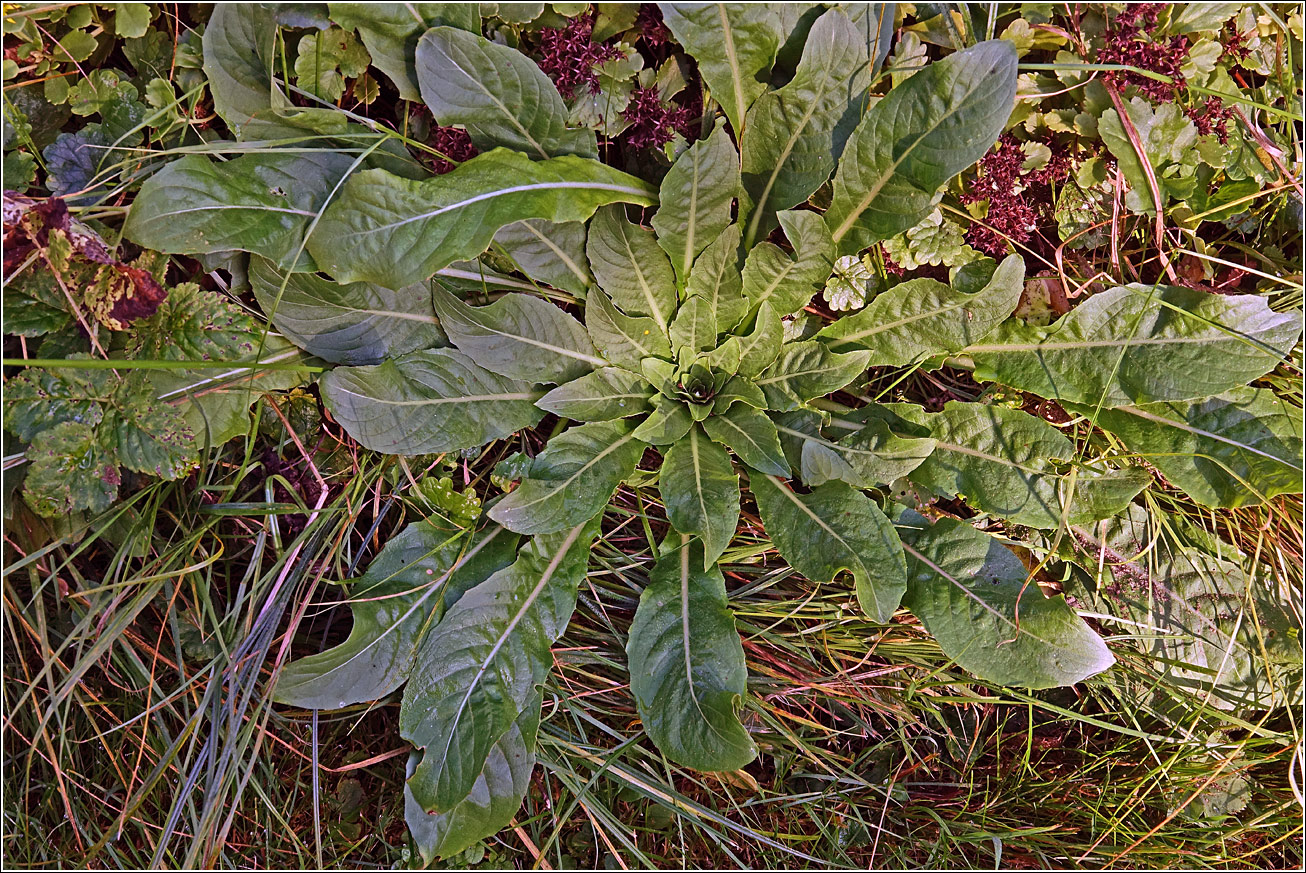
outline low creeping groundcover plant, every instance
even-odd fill
[[[1073,556],[1105,528],[1128,540],[1133,500],[1158,471],[1207,507],[1234,507],[1299,489],[1301,432],[1295,413],[1251,382],[1275,368],[1299,340],[1301,314],[1271,310],[1265,298],[1138,283],[1102,290],[1047,326],[1013,318],[1027,278],[1020,256],[966,258],[943,280],[915,277],[868,296],[878,245],[931,221],[945,188],[997,142],[1016,104],[1018,55],[1010,40],[983,40],[905,75],[881,73],[893,30],[892,6],[659,5],[665,26],[695,63],[703,95],[701,119],[652,123],[627,110],[673,92],[676,69],[621,69],[635,54],[595,49],[584,76],[557,82],[507,39],[487,40],[476,5],[328,4],[333,30],[357,30],[373,61],[405,98],[423,101],[448,141],[438,176],[411,156],[398,136],[327,106],[297,105],[276,63],[274,7],[219,5],[204,31],[203,56],[215,108],[241,141],[160,163],[133,202],[123,236],[152,251],[239,260],[274,327],[329,368],[317,382],[325,409],[364,448],[400,456],[469,451],[555,417],[545,449],[502,468],[517,485],[464,526],[435,517],[408,525],[350,586],[353,631],[341,645],[290,664],[276,679],[275,698],[300,708],[333,709],[402,691],[400,734],[414,746],[405,793],[407,822],[425,856],[449,856],[509,824],[527,791],[552,644],[567,627],[609,499],[630,478],[656,479],[668,522],[626,643],[631,688],[645,732],[670,761],[703,771],[737,771],[758,755],[745,723],[748,673],[720,565],[750,498],[781,557],[813,583],[851,577],[860,609],[880,623],[906,607],[961,667],[995,682],[1037,690],[1075,683],[1112,666],[1109,647],[1060,595],[1048,597],[986,519],[1037,532],[1048,555]],[[1015,403],[950,401],[938,411],[861,394],[869,370],[936,369],[946,361],[1014,394],[1052,400],[1086,428],[1066,432]],[[647,161],[617,168],[600,160],[599,140],[647,123]],[[817,329],[802,313],[822,293],[835,309],[856,309]],[[971,520],[932,509],[933,498],[963,499]],[[794,58],[787,82],[771,75],[785,51]],[[1235,682],[1219,689],[1230,701],[1249,691]]]

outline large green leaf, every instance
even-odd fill
[[[757,750],[737,715],[746,689],[747,671],[743,649],[728,603],[722,572],[710,563],[702,570],[702,545],[698,540],[672,534],[668,544],[679,538],[679,546],[663,551],[640,598],[627,645],[632,691],[644,729],[663,753],[678,764],[702,771],[733,771],[741,768],[756,758]]]
[[[586,249],[591,268],[600,286],[617,306],[627,314],[652,317],[664,335],[678,303],[674,270],[669,259],[656,242],[653,232],[628,222],[621,206],[612,206],[598,211],[591,223]]]
[[[686,436],[693,425],[694,421],[685,403],[660,395],[653,398],[654,409],[635,429],[634,434],[637,439],[655,446],[665,446],[674,444]]]
[[[967,350],[975,361],[977,379],[999,382],[1044,397],[1108,407],[1164,401],[1181,401],[1218,394],[1241,386],[1273,369],[1295,344],[1301,332],[1301,312],[1273,312],[1265,298],[1257,295],[1224,296],[1181,287],[1132,285],[1112,289],[1093,296],[1046,329],[1008,323],[986,341]]]
[[[1073,477],[1058,471],[1055,461],[1070,462],[1077,453],[1070,440],[1045,421],[1018,410],[997,406],[957,402],[948,404],[936,415],[910,415],[908,405],[897,405],[909,419],[928,425],[936,442],[934,452],[909,475],[911,479],[941,494],[963,496],[971,506],[1016,523],[1041,528],[1057,528],[1064,518],[1074,525],[1118,513],[1150,481],[1145,471],[1134,467],[1121,471],[1085,466]]]
[[[1070,575],[1068,590],[1110,626],[1117,621],[1130,646],[1140,649],[1152,674],[1135,684],[1127,674],[1115,678],[1140,704],[1146,701],[1188,723],[1193,711],[1181,703],[1243,713],[1301,704],[1303,663],[1299,606],[1280,591],[1268,561],[1253,561],[1204,531],[1183,527],[1172,517],[1152,517],[1144,507],[1132,506],[1127,514],[1074,530],[1075,537],[1063,541],[1074,548],[1078,568]],[[1246,566],[1258,569],[1250,575]]]
[[[563,418],[579,421],[603,421],[626,417],[650,410],[649,402],[655,391],[642,376],[620,368],[606,367],[594,371],[580,378],[556,387],[537,402],[538,406]]]
[[[486,150],[501,146],[523,152],[536,159],[570,155],[597,158],[596,136],[592,129],[567,129],[568,110],[555,85],[533,60],[516,48],[492,42],[477,34],[450,27],[434,27],[421,36],[416,52],[417,76],[423,100],[441,125],[463,126],[478,149]]]
[[[471,307],[437,286],[433,291],[433,302],[442,327],[454,344],[480,366],[493,372],[523,381],[561,384],[577,378],[607,362],[597,356],[583,325],[573,317],[546,300],[524,293],[508,294],[488,306]]]
[[[1109,668],[1115,661],[1104,642],[1066,603],[1062,596],[1045,597],[1018,557],[992,537],[957,519],[943,518],[932,525],[912,512],[902,518],[902,536],[909,556],[908,584],[904,602],[937,640],[945,653],[963,668],[983,678],[1005,685],[1040,689],[1073,684]]]
[[[595,346],[608,361],[635,372],[640,372],[641,362],[644,358],[656,357],[665,359],[671,357],[670,343],[665,332],[653,318],[628,316],[617,309],[603,291],[594,291],[587,296],[585,316],[587,330]]]
[[[708,436],[730,449],[745,465],[768,474],[787,477],[790,471],[780,444],[775,424],[766,414],[743,403],[734,403],[723,413],[713,415],[704,420],[703,427]]]
[[[862,311],[839,319],[818,333],[817,337],[835,350],[869,349],[871,366],[905,366],[938,354],[955,352],[981,339],[1011,315],[1019,301],[1023,286],[1025,265],[1022,257],[1013,254],[1002,261],[989,282],[979,291],[968,293],[928,278],[909,280],[879,295]]]
[[[550,533],[588,520],[601,512],[620,483],[632,474],[646,447],[632,435],[633,424],[621,420],[594,422],[575,427],[550,440],[546,449],[534,459],[529,472],[518,487],[490,510],[489,517],[510,529],[526,534]]]
[[[410,353],[375,366],[339,367],[321,376],[320,389],[325,407],[352,437],[371,450],[394,454],[417,454],[460,450],[479,446],[535,424],[544,414],[534,403],[544,393],[527,384],[483,370],[469,357],[451,348]]]
[[[766,80],[784,36],[778,14],[767,4],[727,4],[659,3],[665,22],[683,48],[697,61],[699,72],[715,100],[721,105],[737,136],[744,130],[744,118],[750,106],[766,88]]]
[[[906,589],[906,566],[901,544],[892,523],[872,500],[842,482],[830,482],[803,494],[795,493],[780,479],[760,473],[750,474],[749,484],[758,504],[764,526],[782,556],[795,569],[814,582],[831,582],[843,569],[852,573],[859,605],[868,616],[879,622],[889,622]]]
[[[794,409],[812,399],[843,388],[865,370],[869,352],[861,351],[840,354],[832,352],[821,343],[814,341],[805,341],[784,345],[774,363],[757,378],[756,383],[764,391],[769,408],[780,411]]]
[[[739,225],[731,225],[707,246],[694,262],[685,289],[685,297],[700,297],[707,302],[713,315],[713,320],[720,332],[731,332],[743,318],[749,307],[742,293],[742,281],[738,263]]]
[[[513,223],[502,228],[494,236],[495,244],[502,247],[516,268],[535,281],[568,291],[583,298],[592,279],[585,256],[586,229],[583,223],[577,221],[557,223],[536,219]]]
[[[599,525],[596,519],[555,534],[535,537],[521,549],[515,562],[465,593],[424,640],[409,678],[400,711],[400,734],[425,754],[408,782],[415,801],[426,811],[449,812],[471,792],[496,742],[509,731],[529,702],[538,700],[536,687],[553,667],[550,646],[565,628],[575,607],[577,586],[585,575],[591,542]]]
[[[535,762],[535,742],[540,716],[540,699],[538,695],[527,704],[511,727],[491,747],[481,772],[476,778],[468,795],[444,813],[427,813],[417,801],[412,788],[406,785],[404,791],[405,819],[424,862],[428,864],[436,858],[448,858],[493,835],[508,825],[521,806]],[[419,756],[411,755],[408,776],[413,777]],[[428,789],[419,792],[426,796],[432,792]]]
[[[427,283],[419,283],[397,291],[365,282],[341,285],[310,273],[284,273],[265,259],[255,256],[250,261],[249,281],[258,302],[277,330],[308,352],[333,363],[356,365],[376,363],[405,353],[448,345],[432,305]]]
[[[474,258],[485,250],[500,227],[533,217],[558,222],[586,220],[600,205],[623,201],[649,205],[655,202],[652,189],[639,180],[594,161],[568,156],[534,162],[524,155],[504,149],[497,149],[474,157],[446,174],[418,183],[378,169],[354,173],[331,204],[310,240],[310,251],[321,267],[339,282],[370,281],[388,287],[403,287],[424,279],[453,262]]]
[[[219,163],[200,155],[188,155],[172,162],[144,182],[133,203],[123,230],[124,237],[146,248],[168,253],[199,254],[236,250],[263,255],[282,269],[313,270],[313,262],[304,251],[304,236],[311,222],[321,213],[334,190],[353,162],[348,154],[326,151],[290,152],[263,151]]]
[[[388,541],[365,574],[352,582],[349,603],[354,623],[347,641],[324,652],[297,660],[283,667],[276,680],[274,699],[281,703],[312,709],[336,709],[360,702],[380,699],[398,688],[409,675],[418,646],[443,613],[463,592],[513,562],[519,538],[495,525],[470,545],[462,533],[427,520],[412,524]]]
[[[770,304],[764,302],[758,307],[752,330],[748,333],[734,337],[741,357],[736,373],[742,377],[755,377],[765,370],[778,356],[782,347],[784,335],[784,327],[780,318]]]
[[[481,22],[479,11],[474,3],[359,3],[329,3],[330,18],[345,29],[357,29],[371,57],[372,63],[393,82],[402,99],[414,101],[421,99],[416,72],[416,54],[419,38],[431,27],[446,25],[473,32],[479,31]]]
[[[794,447],[793,454],[805,485],[816,486],[832,480],[841,480],[856,488],[869,489],[892,482],[919,467],[934,450],[935,442],[928,427],[900,417],[890,409],[898,404],[876,404],[857,411],[864,414],[864,421],[835,417],[830,426],[840,435],[828,439],[822,434],[820,413],[801,410],[777,416],[777,428],[783,444],[787,441]],[[840,431],[851,431],[844,436]]]
[[[765,302],[770,304],[778,315],[784,316],[800,310],[822,289],[833,268],[835,249],[825,224],[817,213],[808,211],[786,211],[777,213],[777,217],[794,251],[790,254],[771,242],[760,242],[749,251],[742,275],[744,293],[756,307]]]
[[[824,13],[812,27],[793,79],[782,88],[762,95],[749,110],[741,145],[743,184],[751,203],[743,243],[749,249],[774,227],[776,211],[801,204],[831,177],[847,139],[865,110],[866,92],[872,73],[864,37],[842,11],[835,8]]]
[[[670,328],[671,348],[678,359],[693,358],[697,353],[713,349],[716,345],[718,329],[715,307],[707,299],[698,296],[691,296],[678,310]]]
[[[1282,493],[1301,493],[1303,468],[1302,412],[1267,389],[1243,387],[1209,398],[1188,402],[1153,403],[1098,411],[1096,424],[1120,437],[1131,450],[1139,453],[1190,498],[1208,507],[1231,508],[1260,503]],[[1076,411],[1092,417],[1093,409],[1080,406]]]
[[[701,427],[692,426],[686,435],[677,441],[665,452],[659,478],[659,487],[668,519],[677,531],[700,537],[704,546],[702,558],[704,571],[714,564],[733,538],[739,519],[739,491],[738,478],[727,452],[704,433]]]
[[[254,116],[270,107],[272,100],[272,84],[271,67],[276,35],[275,17],[265,6],[254,4],[221,4],[215,7],[204,30],[203,40],[204,70],[216,112],[237,132]]]
[[[683,282],[699,253],[722,233],[731,220],[731,205],[739,190],[739,158],[724,127],[718,127],[710,136],[697,142],[681,154],[662,181],[659,191],[660,208],[652,220],[659,244],[667,252],[676,274]]]
[[[834,181],[833,200],[824,217],[841,254],[850,254],[914,226],[933,209],[938,189],[985,154],[1001,132],[1014,104],[1017,74],[1016,51],[1008,40],[988,40],[935,62],[897,86],[868,111],[848,141]]]

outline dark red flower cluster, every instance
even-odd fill
[[[1227,144],[1229,137],[1229,131],[1228,126],[1233,117],[1233,110],[1226,106],[1220,97],[1209,97],[1202,104],[1186,109],[1185,113],[1193,121],[1200,135],[1209,135],[1213,133],[1221,144]]]
[[[671,104],[663,103],[656,88],[635,88],[631,95],[629,104],[621,116],[631,124],[625,132],[626,142],[631,148],[638,149],[648,147],[659,148],[671,140],[677,131],[684,132],[692,119],[689,109]]]
[[[1117,90],[1122,90],[1128,85],[1135,85],[1140,93],[1158,102],[1172,102],[1184,84],[1184,78],[1180,70],[1189,50],[1189,38],[1182,35],[1159,41],[1147,40],[1145,32],[1156,26],[1159,13],[1165,4],[1133,4],[1118,14],[1105,31],[1105,44],[1096,57],[1100,63],[1128,65],[1170,77],[1174,81],[1168,82],[1159,81],[1131,71],[1109,71],[1104,74],[1104,82]]]
[[[567,98],[573,97],[578,86],[585,85],[591,94],[599,94],[600,88],[595,66],[621,57],[621,52],[616,46],[592,43],[595,12],[571,20],[565,28],[543,27],[540,32],[540,58],[537,63],[541,70],[552,78],[560,93]]]
[[[477,155],[478,151],[465,130],[457,127],[437,127],[432,131],[428,143],[448,160],[436,158],[432,170],[437,174],[443,174],[451,171],[460,163]]]
[[[642,3],[635,21],[635,26],[641,33],[643,39],[649,47],[655,48],[672,41],[673,35],[664,22],[662,13],[655,3]]]
[[[1018,141],[1009,133],[1005,133],[978,164],[980,175],[959,198],[964,205],[987,200],[988,210],[983,225],[973,224],[966,234],[966,242],[978,250],[997,257],[1007,252],[1007,239],[1020,243],[1028,242],[1041,220],[1051,213],[1053,204],[1052,185],[1061,183],[1068,177],[1073,166],[1072,157],[1064,150],[1052,144],[1053,155],[1041,169],[1027,172],[1023,171],[1025,155]]]
[[[1236,19],[1232,19],[1223,26],[1220,40],[1222,47],[1222,58],[1227,56],[1240,60],[1247,58],[1250,54],[1250,50],[1245,44],[1248,35],[1237,30]]]

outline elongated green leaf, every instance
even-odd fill
[[[765,394],[749,378],[741,376],[735,376],[726,381],[724,385],[716,394],[713,406],[713,415],[720,415],[733,408],[734,403],[742,403],[755,410],[765,409],[767,404]]]
[[[649,402],[655,392],[652,386],[640,375],[616,367],[606,367],[594,371],[580,378],[556,387],[537,402],[538,406],[561,417],[579,421],[603,421],[626,417],[650,410]]]
[[[841,480],[856,488],[868,489],[892,482],[918,468],[934,450],[935,442],[928,427],[902,418],[891,410],[899,404],[873,404],[858,412],[866,413],[864,421],[851,421],[836,417],[831,424],[836,436],[827,440],[821,433],[819,414],[801,411],[786,413],[780,417],[777,426],[781,437],[795,442],[802,480],[809,486],[816,486],[832,480]]]
[[[471,792],[496,742],[510,730],[529,701],[538,700],[536,688],[553,664],[549,646],[563,632],[575,607],[577,586],[585,574],[590,544],[599,524],[596,519],[552,535],[535,537],[521,549],[515,562],[465,593],[426,638],[417,655],[400,710],[400,734],[425,753],[407,784],[415,800],[424,811],[449,812]]]
[[[652,231],[630,223],[625,217],[622,207],[609,207],[598,211],[590,225],[586,251],[591,268],[600,286],[617,306],[627,314],[652,317],[664,335],[678,303],[673,267],[669,259],[657,244]]]
[[[694,426],[665,452],[659,479],[659,487],[669,520],[676,531],[700,537],[704,543],[703,569],[707,570],[716,562],[733,537],[739,519],[739,493],[738,476],[725,449],[711,441],[699,426]]]
[[[879,295],[862,311],[839,319],[818,333],[817,338],[836,350],[869,349],[871,366],[904,366],[938,354],[955,352],[981,339],[1011,315],[1019,301],[1023,286],[1025,265],[1021,257],[1014,254],[1004,259],[985,287],[974,293],[955,290],[944,284],[928,278],[909,280]]]
[[[445,346],[449,343],[438,322],[425,282],[398,291],[363,282],[341,285],[308,273],[284,273],[265,259],[255,256],[250,261],[249,280],[257,301],[278,330],[308,352],[333,363],[357,365],[375,363],[410,352]]]
[[[216,6],[203,35],[204,70],[217,113],[237,130],[253,116],[271,106],[271,58],[275,36],[274,16],[264,7],[248,3]]]
[[[988,40],[949,56],[915,73],[872,107],[849,138],[834,183],[833,200],[824,217],[841,254],[851,254],[917,224],[933,208],[937,191],[948,181],[981,158],[997,138],[1013,108],[1016,89],[1017,67],[1015,48],[1006,40]]]
[[[316,709],[336,709],[356,703],[380,699],[398,688],[407,678],[422,640],[447,609],[466,590],[513,562],[520,538],[495,525],[470,544],[462,533],[429,521],[414,522],[389,541],[364,575],[353,582],[349,601],[354,623],[347,641],[322,653],[302,658],[287,665],[277,677],[273,698],[283,704]]]
[[[778,356],[783,342],[783,324],[773,308],[765,301],[757,310],[752,331],[736,338],[740,357],[737,372],[740,377],[752,377],[758,375],[773,363]]]
[[[742,281],[738,263],[739,229],[737,225],[731,225],[706,247],[693,264],[685,290],[685,297],[699,297],[708,301],[718,328],[721,332],[731,331],[742,319],[748,310],[748,304],[742,293]]]
[[[861,351],[839,354],[832,352],[819,342],[807,341],[784,345],[774,363],[758,377],[756,383],[764,392],[770,409],[781,411],[793,409],[814,398],[843,388],[866,369],[869,352]]]
[[[593,161],[569,156],[536,162],[519,153],[498,149],[474,157],[449,173],[419,183],[376,169],[354,174],[332,202],[310,240],[310,251],[321,267],[339,282],[370,281],[388,287],[403,287],[426,278],[455,261],[474,258],[486,249],[499,227],[521,220],[536,218],[558,222],[586,220],[600,205],[621,201],[652,205],[654,193],[645,183]]]
[[[717,330],[716,312],[711,302],[702,297],[692,296],[681,305],[670,328],[671,348],[679,360],[687,356],[692,358],[696,353],[709,350],[716,346]]]
[[[474,4],[436,3],[329,3],[330,18],[345,29],[357,29],[374,65],[393,82],[402,99],[416,101],[421,99],[416,72],[416,54],[419,38],[431,27],[447,25],[471,32],[480,31],[480,14]]]
[[[652,221],[660,245],[668,255],[676,274],[683,283],[695,259],[703,249],[720,235],[730,222],[731,205],[739,190],[739,158],[724,127],[719,127],[708,137],[697,142],[681,154],[663,180],[659,190],[660,207]]]
[[[903,539],[909,556],[908,584],[904,602],[939,643],[945,653],[966,670],[996,683],[1040,689],[1073,684],[1109,668],[1115,661],[1102,639],[1066,604],[1062,595],[1046,598],[1018,558],[995,539],[958,520],[944,517],[932,525],[913,513],[904,517]]]
[[[1264,711],[1299,702],[1302,664],[1301,625],[1296,603],[1281,594],[1266,561],[1250,562],[1262,572],[1248,574],[1248,557],[1202,531],[1183,530],[1170,518],[1152,517],[1144,507],[1132,506],[1126,514],[1089,527],[1078,527],[1065,543],[1074,548],[1077,565],[1067,588],[1088,609],[1105,616],[1118,616],[1123,635],[1149,664],[1149,673],[1132,682],[1121,676],[1132,695],[1178,717],[1192,717],[1191,701],[1233,712]],[[1176,697],[1176,687],[1187,692]]]
[[[446,858],[459,853],[507,826],[520,808],[535,764],[535,742],[540,716],[540,698],[538,694],[526,706],[509,729],[491,747],[482,770],[468,795],[444,813],[426,813],[416,799],[413,789],[406,785],[404,791],[405,819],[423,860],[428,864],[437,857]],[[409,776],[413,777],[419,756],[410,756]],[[431,789],[418,791],[426,797]]]
[[[805,306],[823,287],[833,268],[835,249],[826,226],[817,213],[806,211],[777,212],[777,217],[794,250],[791,255],[771,242],[762,242],[753,247],[749,253],[743,270],[743,291],[755,306],[768,302],[779,316],[789,315]]]
[[[701,571],[702,545],[698,540],[680,535],[680,546],[663,552],[640,599],[627,644],[632,690],[644,729],[666,756],[682,766],[704,771],[738,770],[756,758],[757,750],[737,716],[746,688],[747,671],[742,645],[728,604],[722,571],[710,563]]]
[[[743,403],[734,403],[728,410],[705,419],[703,426],[708,436],[730,449],[745,465],[771,475],[788,477],[790,470],[779,441],[776,426],[766,414]]]
[[[654,319],[628,316],[618,311],[603,291],[595,291],[587,296],[585,317],[587,330],[595,346],[608,361],[635,372],[640,372],[641,361],[646,358],[671,358],[671,351],[667,336]]]
[[[518,487],[490,510],[489,517],[510,529],[527,534],[550,533],[586,521],[600,513],[621,481],[629,477],[642,457],[645,445],[632,435],[633,424],[623,421],[599,421],[575,427],[549,441],[548,447],[534,459],[529,472]]]
[[[571,292],[583,298],[592,279],[585,255],[586,228],[582,222],[555,223],[536,219],[514,223],[501,228],[494,237],[494,242],[503,248],[517,268],[535,281]]]
[[[502,146],[528,154],[531,158],[544,159],[566,155],[597,158],[596,134],[590,129],[569,130],[566,126],[568,111],[555,85],[533,61],[518,49],[495,43],[475,34],[447,26],[428,29],[419,41],[416,52],[417,77],[423,99],[440,125],[464,126],[476,147],[483,150]]]
[[[901,544],[893,525],[871,499],[841,482],[826,483],[801,496],[780,480],[759,472],[748,477],[766,529],[779,551],[789,564],[813,582],[831,582],[844,569],[852,573],[859,605],[868,616],[879,622],[889,622],[906,589],[906,566]]]
[[[658,396],[653,399],[654,409],[643,422],[638,425],[633,433],[637,439],[655,446],[673,445],[687,435],[694,422],[685,403],[662,396]]]
[[[333,417],[360,443],[371,450],[395,454],[416,454],[459,450],[479,446],[535,424],[544,414],[533,403],[544,393],[529,385],[484,370],[466,355],[450,348],[411,353],[375,366],[339,367],[325,374],[319,383],[323,401]]]
[[[1099,426],[1119,436],[1132,451],[1139,452],[1169,480],[1194,500],[1209,507],[1232,508],[1263,502],[1282,493],[1301,493],[1303,468],[1302,412],[1266,389],[1244,387],[1199,401],[1144,404],[1100,411],[1095,418]],[[1095,410],[1081,406],[1074,411],[1091,416]]]
[[[1096,294],[1046,329],[1006,324],[986,341],[967,349],[976,362],[976,376],[1051,398],[1108,407],[1164,401],[1181,401],[1218,394],[1242,386],[1272,369],[1291,349],[1302,331],[1301,312],[1278,313],[1270,309],[1264,297],[1253,295],[1224,296],[1180,287],[1131,285]]]
[[[743,183],[751,203],[743,239],[746,249],[765,237],[775,225],[775,212],[801,204],[831,177],[847,139],[865,110],[866,92],[872,74],[865,39],[841,9],[825,11],[812,27],[793,79],[782,88],[763,94],[749,110],[741,146]]]
[[[1148,477],[1140,470],[1122,473],[1086,467],[1073,479],[1057,470],[1055,460],[1070,461],[1075,457],[1075,448],[1068,438],[1042,420],[1018,410],[972,403],[948,403],[939,414],[908,417],[929,426],[936,442],[934,452],[909,475],[911,479],[942,494],[963,496],[972,506],[1014,522],[1038,528],[1058,528],[1064,516],[1073,525],[1117,513],[1148,483]],[[895,405],[905,413],[907,405]],[[1062,512],[1068,502],[1069,513]]]
[[[264,152],[248,154],[225,162],[216,162],[199,155],[189,155],[172,162],[143,183],[122,230],[125,237],[146,248],[168,253],[200,254],[234,250],[246,251],[265,256],[282,269],[313,270],[313,260],[301,251],[308,226],[327,204],[328,198],[353,161],[349,155],[332,152]]]
[[[779,16],[768,4],[726,4],[659,3],[665,22],[682,47],[697,61],[700,74],[716,100],[721,105],[737,136],[744,130],[744,120],[749,107],[765,90],[765,82],[783,38]]]
[[[492,372],[529,382],[564,383],[580,377],[594,368],[604,366],[606,362],[596,354],[583,325],[556,306],[540,298],[524,293],[506,295],[488,306],[471,307],[437,286],[433,291],[433,302],[443,328],[453,343],[480,366]]]

